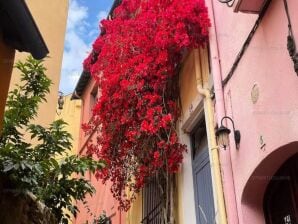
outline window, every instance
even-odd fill
[[[140,222],[143,224],[152,224],[150,223],[158,224],[162,224],[163,217],[162,216],[162,203],[163,198],[160,191],[156,178],[153,178],[145,187],[143,191],[143,220]]]
[[[193,158],[195,161],[195,158],[199,156],[201,153],[208,152],[208,147],[207,136],[205,120],[203,118],[196,127],[192,135],[193,149]]]
[[[90,118],[92,115],[92,110],[94,107],[98,99],[98,87],[96,84],[91,92],[90,97],[90,116],[91,114]]]

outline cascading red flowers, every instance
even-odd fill
[[[93,45],[93,53],[84,61],[84,68],[91,73],[93,78],[98,82],[101,90],[101,95],[93,110],[94,119],[90,124],[84,125],[84,129],[98,129],[97,143],[90,143],[87,151],[106,161],[107,167],[96,175],[104,181],[109,180],[113,182],[111,190],[114,196],[120,203],[120,208],[127,210],[131,202],[134,198],[134,194],[130,198],[126,195],[127,189],[134,193],[138,192],[150,177],[161,171],[171,173],[176,173],[183,159],[183,154],[186,150],[186,146],[179,143],[175,125],[179,115],[178,98],[179,94],[178,81],[178,73],[183,55],[187,50],[200,47],[208,41],[208,30],[210,23],[204,1],[200,0],[124,0],[114,11],[112,20],[105,20],[101,21],[102,34],[96,40]]]

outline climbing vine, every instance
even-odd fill
[[[107,165],[103,170],[97,173],[97,177],[105,181],[110,180],[113,184],[111,190],[115,198],[119,201],[121,209],[127,210],[136,195],[152,177],[161,176],[165,179],[170,175],[177,172],[182,161],[186,146],[179,143],[176,131],[176,122],[180,113],[178,103],[178,69],[184,54],[187,50],[202,46],[208,41],[208,30],[210,23],[204,1],[200,0],[124,0],[113,12],[112,19],[101,21],[101,34],[94,42],[92,52],[84,62],[84,69],[89,72],[99,85],[101,94],[93,110],[93,120],[87,124],[83,124],[83,128],[87,133],[96,130],[98,134],[96,140],[88,144],[88,153],[96,155],[105,161]],[[131,192],[128,197],[127,190]]]

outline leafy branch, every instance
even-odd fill
[[[85,156],[71,155],[68,154],[72,148],[71,142],[72,138],[70,134],[63,129],[67,124],[62,120],[55,121],[47,127],[36,124],[31,124],[31,122],[37,115],[39,104],[46,101],[46,97],[49,92],[49,88],[52,82],[45,74],[46,69],[41,62],[29,57],[25,62],[18,62],[15,67],[21,72],[21,83],[13,90],[9,94],[5,112],[3,129],[0,133],[0,172],[2,180],[5,180],[4,188],[15,189],[21,192],[32,192],[42,202],[51,209],[57,220],[61,223],[68,223],[70,215],[65,212],[66,209],[75,216],[79,209],[74,204],[75,200],[83,201],[86,194],[92,194],[96,191],[89,181],[84,178],[84,174],[89,171],[93,173],[105,166],[103,162],[94,160],[90,157]],[[31,137],[31,141],[27,141],[24,136],[26,132],[26,136]],[[58,160],[58,156],[63,159]]]

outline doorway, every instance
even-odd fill
[[[266,224],[294,224],[298,223],[298,186],[298,153],[297,153],[285,162],[271,179],[266,190],[264,197],[263,205]]]

